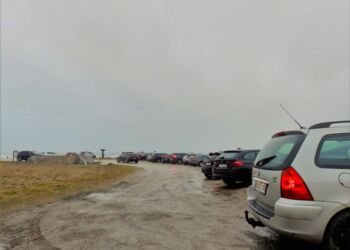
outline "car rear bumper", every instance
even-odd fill
[[[267,227],[276,232],[290,237],[314,243],[321,243],[323,239],[323,235],[330,220],[335,214],[345,208],[345,206],[341,204],[329,202],[303,201],[292,200],[281,198],[276,202],[274,209],[274,213],[267,214],[261,207],[256,206],[257,202],[253,202],[255,201],[251,194],[251,186],[248,190],[248,204],[249,210],[253,217]]]
[[[137,162],[140,160],[137,158],[129,158],[124,161],[128,162]]]
[[[224,178],[228,178],[233,179],[244,173],[245,173],[246,170],[242,168],[222,168],[224,169],[217,168],[213,168],[213,176],[216,178],[220,178],[220,179]],[[252,171],[248,171],[247,174],[250,174],[251,172]]]

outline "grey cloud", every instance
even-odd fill
[[[158,0],[148,1],[122,0],[85,1],[4,0],[1,7],[1,71],[1,138],[2,152],[27,148],[58,151],[96,149],[102,146],[112,151],[134,150],[189,151],[205,151],[228,148],[236,146],[259,148],[275,130],[295,128],[294,124],[278,107],[282,102],[306,125],[325,120],[350,118],[349,98],[349,2],[345,0],[277,1],[273,0],[209,1],[195,0],[165,1]]]

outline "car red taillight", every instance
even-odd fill
[[[314,200],[313,197],[304,181],[302,178],[293,167],[286,168],[288,169],[282,171],[281,182],[281,196],[284,198],[296,200],[307,200],[311,201]]]
[[[234,167],[243,167],[244,165],[245,164],[241,161],[235,161],[229,164],[231,165],[229,166]]]

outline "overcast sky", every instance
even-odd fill
[[[298,128],[278,106],[281,102],[306,126],[322,121],[346,119],[350,118],[349,61],[349,0],[343,0],[175,0],[29,0],[1,0],[1,153],[8,153],[15,149],[30,149],[61,152],[88,150],[95,151],[102,147],[111,152],[130,151],[182,151],[203,152],[240,147],[247,148],[260,148],[276,131]]]

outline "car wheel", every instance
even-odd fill
[[[227,186],[231,187],[235,185],[236,183],[237,182],[233,179],[230,179],[224,178],[223,181]]]
[[[327,229],[323,245],[324,245],[324,249],[329,250],[343,250],[350,249],[350,211],[348,211],[341,214],[331,221]]]
[[[214,179],[213,178],[211,174],[205,173],[205,177],[210,180]]]
[[[137,162],[139,161],[135,161],[135,164],[139,163]]]

